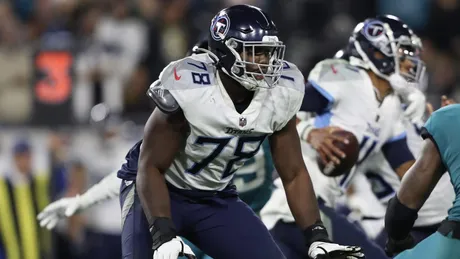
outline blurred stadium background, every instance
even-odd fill
[[[50,201],[82,192],[119,166],[131,144],[141,137],[142,125],[152,108],[145,93],[148,87],[170,61],[181,58],[207,30],[213,14],[225,6],[242,3],[254,4],[266,10],[275,21],[287,46],[286,59],[297,64],[306,76],[315,63],[323,58],[330,57],[346,43],[353,28],[359,21],[377,14],[394,14],[406,21],[423,39],[424,48],[423,58],[427,65],[428,81],[425,91],[429,101],[438,108],[440,96],[444,94],[459,100],[460,14],[460,1],[452,0],[215,0],[0,0],[0,139],[0,259],[77,258],[106,258],[97,251],[113,250],[116,258],[120,220],[117,200],[64,222],[52,233],[40,230],[35,219],[36,213]],[[17,246],[22,255],[7,253],[7,246]]]

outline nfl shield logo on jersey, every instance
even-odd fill
[[[246,126],[247,122],[247,119],[244,117],[240,117],[239,120],[239,126],[242,127]]]

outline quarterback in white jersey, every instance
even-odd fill
[[[240,201],[231,180],[235,171],[256,154],[264,139],[268,137],[275,166],[283,180],[292,210],[297,222],[304,232],[310,258],[317,258],[325,254],[338,254],[356,258],[363,258],[359,247],[340,246],[329,241],[327,232],[320,220],[317,203],[308,172],[302,160],[296,125],[295,116],[303,100],[304,82],[303,76],[293,64],[283,61],[285,46],[278,40],[276,27],[269,17],[260,9],[249,5],[237,5],[222,10],[213,18],[209,31],[209,50],[203,50],[206,54],[198,55],[173,62],[164,69],[159,78],[149,89],[149,94],[157,106],[146,124],[139,156],[139,166],[135,181],[121,190],[122,205],[133,212],[126,217],[124,224],[123,254],[129,258],[136,254],[159,258],[171,258],[184,253],[184,245],[178,235],[184,236],[213,258],[285,258],[262,223],[250,208]]]
[[[363,217],[370,220],[363,220],[362,224],[367,233],[374,238],[376,233],[380,233],[376,240],[381,247],[384,247],[387,237],[385,232],[381,232],[384,226],[385,209],[388,205],[388,201],[393,197],[401,185],[401,179],[386,160],[382,152],[377,152],[357,169],[359,173],[356,178],[365,176],[371,185],[362,184],[361,180],[353,179],[354,192],[350,198],[352,209],[360,211]],[[455,198],[455,194],[451,186],[449,174],[444,174],[435,187],[427,200],[419,211],[417,220],[415,222],[412,232],[416,244],[433,233],[447,216],[447,211],[451,206]],[[420,126],[424,123],[420,120],[413,122],[401,114],[407,134],[407,139],[408,145],[411,151],[417,158],[420,153],[423,141],[420,135]],[[385,101],[381,107],[386,108],[393,107],[394,103],[386,103]],[[424,104],[420,109],[425,110]],[[394,100],[397,105],[399,100]],[[377,197],[379,203],[375,202]],[[356,180],[361,183],[355,183]],[[365,189],[371,188],[371,191]]]
[[[346,56],[342,59],[328,59],[318,63],[310,73],[301,110],[317,113],[316,118],[298,123],[298,130],[301,138],[307,142],[302,143],[304,160],[309,170],[317,196],[329,206],[334,207],[337,198],[345,190],[357,167],[373,154],[382,151],[394,170],[402,176],[415,160],[407,145],[405,130],[399,115],[402,107],[394,102],[399,99],[399,90],[409,85],[409,82],[419,80],[423,66],[416,51],[421,48],[419,39],[404,23],[394,16],[381,16],[373,19],[368,19],[356,27],[346,51]],[[319,169],[316,161],[318,156],[329,161],[340,162],[341,151],[334,150],[331,144],[335,139],[329,135],[334,126],[353,133],[360,143],[360,152],[357,164],[352,170],[339,177],[327,177]],[[271,198],[261,212],[262,219],[269,229],[294,221],[286,205],[286,198],[283,192],[275,190]],[[383,102],[394,103],[383,108]],[[282,190],[282,184],[275,182],[276,186]],[[299,250],[298,247],[290,250]]]

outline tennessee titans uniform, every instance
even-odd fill
[[[268,141],[262,142],[262,147],[255,156],[247,161],[240,169],[235,172],[233,182],[237,189],[240,199],[250,206],[257,214],[268,200],[272,192],[273,186],[273,176],[274,166],[271,159],[270,147],[269,146]],[[118,172],[118,177],[127,181],[135,181],[138,168],[138,161],[142,140],[136,143],[128,152],[125,159],[126,160]]]
[[[361,202],[356,202],[357,209],[361,211],[366,218],[373,218],[370,220],[366,220],[362,222],[367,232],[375,233],[375,231],[382,230],[376,241],[383,248],[387,239],[386,233],[383,229],[384,225],[383,218],[385,214],[385,209],[380,215],[381,218],[375,222],[376,217],[375,212],[387,207],[389,199],[394,196],[395,192],[400,188],[401,182],[398,176],[386,160],[381,151],[367,161],[361,169],[371,183],[372,190],[380,202],[375,203],[375,197],[372,197],[372,193],[361,190],[367,186],[362,184],[354,186]],[[444,174],[438,182],[427,200],[418,213],[418,217],[411,232],[414,238],[417,243],[435,232],[439,224],[444,220],[451,205],[454,199],[454,193],[451,187],[449,174]],[[408,145],[412,153],[416,156],[420,155],[422,144],[422,139],[420,136],[420,128],[405,119],[404,123],[407,134],[407,139]],[[387,103],[382,104],[387,106]]]
[[[257,153],[268,136],[282,129],[297,112],[303,99],[304,79],[301,73],[293,64],[286,62],[280,81],[274,88],[260,88],[256,90],[252,102],[245,111],[240,114],[236,112],[234,105],[223,87],[216,69],[207,54],[200,54],[173,62],[164,69],[159,78],[151,87],[159,87],[170,92],[183,111],[190,128],[184,148],[177,154],[172,164],[165,174],[166,180],[170,194],[172,218],[179,234],[195,244],[208,255],[214,258],[284,258],[266,228],[250,207],[239,199],[235,186],[231,184],[235,171],[242,166]],[[119,177],[125,180],[121,188],[121,198],[123,221],[123,255],[127,258],[151,258],[153,254],[148,224],[139,201],[135,186],[135,172],[119,172]],[[263,247],[263,249],[254,249],[254,247]]]
[[[329,101],[329,106],[327,110],[313,118],[315,127],[320,128],[331,126],[336,126],[353,133],[360,143],[360,151],[358,163],[363,163],[372,154],[378,151],[386,143],[401,139],[405,136],[404,129],[401,123],[393,119],[397,106],[393,109],[382,109],[369,76],[365,71],[352,66],[346,60],[329,59],[319,62],[309,75],[309,83]],[[320,209],[323,213],[323,221],[329,222],[330,231],[334,242],[359,245],[366,251],[366,255],[371,258],[386,258],[383,251],[369,240],[364,232],[353,225],[343,216],[334,211],[336,200],[346,190],[355,169],[341,177],[327,177],[320,170],[317,163],[317,153],[310,145],[302,141],[301,145],[304,160],[314,184],[315,192],[320,201]],[[261,217],[265,225],[269,228],[285,254],[290,258],[305,258],[306,248],[301,245],[302,241],[300,230],[295,227],[293,216],[288,206],[282,184],[275,182],[276,188],[271,197],[261,212]],[[339,232],[340,228],[346,228],[347,232]],[[384,99],[397,98],[394,96],[389,96]],[[287,238],[295,236],[299,238]]]
[[[273,189],[273,174],[274,166],[272,162],[270,150],[268,141],[264,141],[257,154],[246,162],[241,168],[236,171],[233,182],[237,188],[240,199],[246,203],[257,214],[269,199]],[[198,259],[213,259],[206,255],[193,244],[185,239],[184,241],[191,247]]]
[[[117,174],[118,178],[122,179],[126,181],[135,181],[138,169],[138,163],[140,151],[141,143],[142,145],[142,140],[141,140],[134,144],[134,145],[128,152],[125,158],[125,163],[123,163],[120,169]]]
[[[250,206],[255,213],[259,213],[260,209],[263,207],[270,197],[273,187],[273,182],[272,177],[274,168],[271,157],[270,149],[268,141],[264,141],[261,148],[255,156],[247,161],[240,169],[236,171],[233,182],[237,188],[240,199]],[[118,172],[118,177],[126,180],[129,185],[129,181],[134,181],[136,177],[138,165],[138,161],[142,139],[132,147],[127,154],[125,159],[126,161]],[[193,250],[198,259],[204,256],[204,255],[199,249],[185,239],[184,239]]]
[[[415,258],[433,258],[442,259],[459,258],[460,252],[460,236],[458,232],[458,222],[460,221],[460,134],[460,104],[454,104],[440,109],[433,113],[426,123],[422,131],[422,137],[431,139],[436,144],[444,166],[447,170],[451,178],[451,182],[455,192],[455,200],[452,207],[448,210],[448,220],[452,221],[457,223],[456,229],[444,233],[436,232],[412,249],[405,251],[394,258],[398,259]]]

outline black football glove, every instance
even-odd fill
[[[388,238],[388,239],[385,246],[385,251],[387,255],[387,256],[392,257],[400,253],[405,250],[413,248],[415,244],[413,237],[409,234],[405,239],[399,240],[395,240],[391,238]]]

